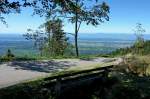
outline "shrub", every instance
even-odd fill
[[[111,53],[112,56],[123,55],[125,55],[131,53],[141,55],[146,55],[150,54],[150,46],[149,48],[150,44],[150,40],[146,40],[148,41],[143,41],[142,44],[135,43],[134,45],[130,47],[117,49],[117,50]]]
[[[110,97],[108,98],[111,99],[141,99],[141,97],[139,89],[138,89],[135,87],[126,87],[122,85],[118,85],[113,88],[112,89],[112,93]]]
[[[1,56],[1,61],[11,61],[15,59],[15,55],[12,53],[10,49],[8,49],[6,55],[5,54],[2,58]]]
[[[134,56],[126,56],[126,58],[125,56],[123,60],[125,60],[118,66],[117,67],[118,70],[122,70],[123,71],[128,72],[141,76],[143,76],[147,74],[147,72],[146,72],[149,65],[148,64],[145,60],[137,58]]]

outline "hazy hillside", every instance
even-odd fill
[[[135,35],[133,34],[124,34],[106,33],[108,34],[102,33],[95,33],[91,34],[83,33],[79,35],[79,49],[81,54],[104,54],[109,53],[116,50],[116,49],[121,48],[129,47],[129,46],[133,45],[135,39]],[[5,53],[7,49],[11,49],[14,53],[17,53],[17,55],[24,55],[32,53],[32,54],[36,54],[37,50],[34,46],[34,43],[31,43],[31,41],[27,41],[22,35],[23,34],[0,34],[0,55],[4,54]],[[70,35],[68,35],[69,39],[69,40],[73,45],[74,43],[74,38]],[[150,39],[150,34],[149,36],[148,34],[144,36],[146,40],[147,39]]]

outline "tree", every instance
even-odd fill
[[[63,24],[62,26],[62,21],[59,19],[54,19],[52,20],[48,20],[47,22],[40,26],[41,27],[45,27],[46,32],[48,37],[48,42],[47,47],[51,55],[56,56],[63,55],[66,48],[67,48],[68,44],[67,40],[69,39],[66,37],[66,33],[62,30]]]
[[[145,29],[143,28],[141,23],[137,23],[134,31],[136,36],[135,49],[136,47],[139,54],[140,52],[140,48],[142,50],[144,43],[144,39],[143,34],[145,31]]]
[[[29,32],[23,35],[27,40],[32,40],[34,42],[34,46],[39,50],[41,56],[43,56],[44,52],[43,53],[45,45],[45,44],[48,40],[47,36],[46,36],[44,31],[40,30],[36,30],[28,29],[27,32]]]
[[[3,15],[13,13],[20,13],[22,8],[25,7],[32,7],[34,10],[34,14],[39,14],[40,16],[44,16],[46,14],[48,16],[49,16],[51,8],[53,9],[57,9],[53,12],[55,12],[55,13],[60,11],[58,9],[60,9],[62,10],[63,8],[63,10],[71,6],[72,5],[71,1],[72,2],[71,0],[0,0],[0,21],[4,23],[6,23],[5,18],[4,19]]]
[[[88,25],[90,24],[96,26],[103,22],[105,21],[103,20],[105,20],[109,21],[109,17],[108,15],[109,11],[109,7],[105,2],[101,3],[97,2],[100,0],[97,0],[93,3],[94,0],[88,0],[90,1],[89,3],[94,5],[92,5],[90,6],[85,3],[88,1],[82,0],[72,0],[72,6],[68,9],[61,13],[65,13],[65,18],[68,18],[70,22],[75,24],[75,42],[76,54],[77,58],[79,56],[78,45],[78,33],[82,22],[86,23]]]
[[[67,37],[66,39],[66,34],[65,33],[62,29],[63,25],[62,26],[62,21],[58,19],[53,22],[53,27],[55,28],[52,28],[52,34],[53,32],[52,37],[51,44],[53,47],[52,46],[52,50],[54,54],[55,55],[57,56],[62,55],[60,56],[64,55],[65,49],[67,48],[68,44],[67,40],[69,39]]]
[[[45,23],[39,27],[41,28],[39,29],[44,28],[45,28],[45,31],[39,30],[34,31],[30,29],[29,28],[28,32],[31,32],[24,35],[26,38],[26,39],[30,40],[34,40],[35,44],[39,49],[39,50],[41,53],[41,55],[43,55],[42,53],[45,53],[49,55],[50,56],[57,56],[62,55],[60,56],[64,55],[65,51],[66,47],[67,49],[68,43],[67,41],[68,39],[65,34],[66,33],[62,30],[63,24],[62,26],[62,21],[60,19],[56,19],[54,20],[50,20]]]
[[[28,0],[0,0],[0,21],[4,23],[5,25],[6,23],[5,18],[2,16],[5,14],[16,13],[20,13],[21,9],[21,7],[25,7],[30,6],[32,5],[26,1]]]
[[[136,34],[137,41],[143,41],[144,40],[143,35],[143,34],[145,31],[145,29],[143,28],[141,23],[137,23],[134,31],[135,31],[135,36]]]
[[[6,55],[8,57],[14,57],[14,53],[13,55],[10,49],[8,49]]]

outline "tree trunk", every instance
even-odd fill
[[[51,29],[48,33],[48,53],[50,56],[52,52],[51,47],[51,35],[52,31]]]
[[[77,58],[79,56],[78,45],[78,30],[77,32],[78,23],[76,19],[75,28],[75,42],[76,54]]]
[[[75,21],[75,44],[76,54],[77,58],[79,56],[78,45],[78,13],[76,8],[76,12],[75,17],[76,18]],[[78,0],[76,0],[76,5],[77,7]]]

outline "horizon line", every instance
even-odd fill
[[[126,32],[128,33],[122,32],[99,32],[91,33],[87,32],[87,33],[86,33],[81,32],[77,34],[136,34],[134,33],[130,33]],[[0,32],[0,34],[26,34],[22,32],[15,32],[17,33],[13,32]],[[142,33],[145,34],[150,34],[150,33]],[[69,32],[64,32],[67,33],[71,33]],[[72,34],[74,34],[73,32]]]

